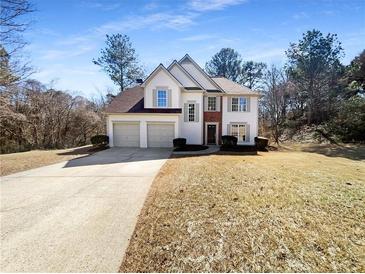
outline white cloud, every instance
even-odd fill
[[[246,60],[251,60],[256,61],[267,62],[269,63],[275,61],[283,61],[285,56],[285,48],[274,48],[269,45],[265,47],[258,47],[254,49],[249,49],[244,52],[243,58]]]
[[[74,92],[77,91],[81,92],[85,96],[90,96],[98,90],[104,90],[108,87],[112,87],[113,84],[106,74],[100,72],[99,68],[95,66],[80,65],[71,67],[66,64],[51,63],[39,69],[39,71],[33,75],[34,78],[44,83],[48,83],[53,82],[53,86],[57,89],[66,90]]]
[[[44,60],[51,61],[63,59],[67,58],[76,57],[84,54],[94,50],[96,48],[92,45],[86,46],[87,45],[83,46],[80,46],[76,48],[62,49],[53,49],[45,50],[41,52],[41,56],[40,58]]]
[[[329,16],[335,15],[337,13],[333,10],[325,10],[321,12],[321,14]]]
[[[155,2],[149,2],[151,3],[147,3],[143,8],[147,10],[153,10],[159,7],[159,5]]]
[[[247,1],[245,0],[191,0],[189,3],[189,7],[194,10],[203,12],[208,11],[217,10],[221,10],[229,6],[232,6],[241,4]]]
[[[154,13],[149,15],[144,16],[140,15],[126,18],[126,19],[116,21],[112,21],[102,25],[95,29],[97,32],[102,34],[116,32],[125,32],[130,30],[134,30],[138,29],[147,28],[155,29],[168,28],[179,30],[185,28],[194,24],[193,19],[198,15],[194,13],[181,14],[159,13]]]
[[[74,35],[60,39],[58,42],[59,45],[66,46],[71,46],[76,45],[85,44],[89,43],[92,38],[93,40],[93,35],[91,34],[86,34],[82,35]]]
[[[300,12],[295,14],[291,17],[296,20],[308,18],[310,16],[306,13],[304,12]]]
[[[85,1],[80,2],[79,6],[85,8],[89,8],[101,10],[105,11],[109,11],[114,10],[120,7],[121,7],[121,3],[113,3],[106,1],[94,1],[96,0],[87,1],[83,0]]]
[[[185,37],[178,40],[188,42],[202,41],[212,39],[216,37],[217,36],[206,34],[199,34],[201,35],[196,35]]]

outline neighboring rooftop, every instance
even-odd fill
[[[228,94],[235,94],[250,95],[259,96],[260,94],[251,90],[249,88],[239,84],[224,77],[212,77],[212,78],[223,90],[225,92]]]

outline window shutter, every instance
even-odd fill
[[[203,106],[204,108],[203,107],[204,111],[208,111],[208,97],[206,96],[202,98],[204,98]]]
[[[231,101],[232,97],[227,97],[227,104],[228,104],[227,108],[228,112],[231,112],[232,111],[232,107],[231,103],[232,99]]]
[[[153,89],[152,95],[153,99],[152,97],[153,103],[153,107],[157,107],[157,90],[155,89]]]
[[[230,124],[227,124],[227,134],[225,135],[231,135]]]
[[[216,99],[216,111],[220,111],[220,104],[222,96],[221,98],[221,96],[217,96]]]
[[[246,142],[250,142],[250,125],[249,124],[245,124],[245,131],[246,129],[245,137],[246,139],[245,140]]]
[[[168,107],[172,107],[172,96],[171,93],[172,95],[171,89],[168,89],[167,92]]]
[[[200,115],[199,110],[199,104],[196,103],[195,106],[195,111],[194,116],[195,114],[194,120],[195,122],[199,122],[199,113]]]
[[[184,122],[188,122],[188,105],[186,102],[184,105]]]
[[[250,97],[246,97],[247,102],[246,100],[247,104],[246,111],[249,112],[251,111],[251,98]]]

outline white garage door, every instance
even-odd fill
[[[147,135],[148,141],[148,147],[172,147],[173,145],[174,133],[174,124],[148,124],[147,128],[148,136]]]
[[[114,123],[113,126],[113,140],[114,146],[125,147],[139,147],[140,145],[140,128],[139,123]]]

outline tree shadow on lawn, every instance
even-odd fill
[[[301,151],[305,152],[322,154],[323,155],[330,157],[340,157],[358,161],[365,160],[365,146],[363,145],[342,145],[328,144],[324,145],[318,144],[313,144],[309,146],[305,146],[301,148]]]

